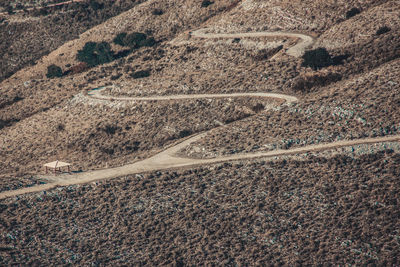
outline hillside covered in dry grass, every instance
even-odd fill
[[[306,1],[223,0],[219,1],[188,0],[106,1],[95,0],[69,4],[61,7],[7,13],[7,3],[0,3],[6,13],[0,15],[0,81],[0,193],[50,183],[56,178],[43,173],[42,164],[59,159],[72,164],[74,171],[82,173],[139,162],[200,133],[206,134],[180,151],[178,156],[188,158],[209,158],[269,151],[288,150],[307,146],[368,138],[398,136],[400,131],[400,5],[396,0]],[[400,142],[395,140],[292,155],[205,165],[134,174],[114,179],[53,189],[0,200],[0,265],[195,265],[199,264],[224,265],[395,265],[400,261],[399,212]],[[222,33],[293,32],[313,38],[303,57],[293,57],[286,52],[301,39],[281,35],[257,37],[217,38],[200,38],[193,34],[200,29],[210,36]],[[297,101],[286,103],[281,99],[243,96],[213,98],[212,94],[245,93],[250,92],[280,93],[295,97]],[[210,98],[121,101],[119,97],[169,96],[209,94]],[[104,93],[109,99],[95,99],[91,89],[108,86]],[[23,5],[33,3],[13,2],[14,12]]]

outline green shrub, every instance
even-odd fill
[[[207,0],[203,0],[201,6],[201,7],[205,8],[203,7],[207,7],[213,4],[214,4],[214,2]]]
[[[392,29],[386,26],[382,26],[384,27],[379,28],[376,33],[376,35],[381,35],[390,31]]]
[[[346,12],[346,18],[348,19],[362,12],[357,8],[352,8],[352,9]]]
[[[315,70],[318,69],[329,66],[333,64],[333,61],[328,51],[324,48],[317,48],[317,49],[306,51],[304,55],[302,57],[303,59],[302,66],[309,67],[310,67]]]
[[[53,64],[47,67],[47,72],[46,76],[47,78],[62,77],[63,75],[62,69],[58,66]]]
[[[97,42],[87,42],[83,48],[83,49],[78,51],[76,58],[81,62],[85,62],[89,67],[91,67],[110,62],[114,59],[114,53],[111,49],[111,47],[109,43],[105,42],[95,43]]]

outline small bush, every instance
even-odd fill
[[[65,129],[65,125],[61,123],[60,122],[57,126],[57,130],[60,131],[64,131]]]
[[[263,104],[259,103],[257,103],[257,104],[251,107],[251,108],[255,113],[259,113],[259,112],[264,110],[265,106]]]
[[[115,74],[117,75],[112,75],[111,78],[111,80],[115,80],[119,79],[122,75],[123,74]]]
[[[381,35],[386,33],[390,31],[392,29],[386,26],[382,26],[384,27],[379,28],[376,33],[376,35]]]
[[[119,34],[113,39],[114,43],[122,46],[126,46],[131,48],[132,49],[137,49],[141,47],[149,47],[154,46],[156,42],[154,38],[152,37],[148,38],[146,34],[138,32],[134,32],[130,34],[124,32]]]
[[[329,66],[333,64],[333,61],[328,51],[324,48],[317,48],[317,49],[306,51],[304,55],[302,57],[303,59],[302,66],[309,67],[313,68],[314,70]]]
[[[101,128],[101,130],[102,130],[109,135],[114,135],[116,132],[121,130],[121,127],[112,125],[106,125],[105,128]]]
[[[207,0],[203,0],[201,6],[203,8],[207,7],[213,4],[214,4],[214,2]]]
[[[234,38],[232,41],[232,43],[238,43],[242,40],[239,38]]]
[[[62,77],[63,75],[62,69],[58,66],[53,64],[47,67],[47,72],[46,76],[47,78]]]
[[[181,130],[179,133],[179,137],[182,138],[186,137],[192,134],[193,133],[189,130],[185,129],[186,130]]]
[[[362,12],[357,8],[352,8],[352,9],[346,12],[346,18],[348,19],[355,16],[356,15]]]
[[[7,13],[10,15],[15,14],[14,9],[11,5],[8,5],[6,8]]]
[[[150,71],[146,70],[141,70],[143,71],[137,71],[130,74],[131,77],[135,79],[143,78],[151,76],[150,75]]]
[[[153,15],[159,16],[165,13],[164,12],[162,9],[154,9],[152,12]]]

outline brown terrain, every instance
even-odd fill
[[[400,211],[398,199],[400,188],[400,6],[397,0],[363,1],[292,1],[230,0],[214,1],[191,0],[105,1],[97,0],[58,4],[65,1],[12,1],[0,1],[1,60],[0,73],[0,265],[150,265],[245,265],[280,265],[289,266],[316,265],[397,266],[400,261]],[[113,56],[95,67],[79,62],[78,50],[84,51],[86,42],[109,42]],[[59,159],[73,164],[73,172],[54,175],[44,174],[42,164]],[[154,42],[135,47],[116,42],[117,35],[139,32]],[[312,62],[324,65],[307,65],[307,53],[321,51]],[[51,64],[61,67],[58,77],[48,76]],[[100,59],[104,48],[93,55]]]

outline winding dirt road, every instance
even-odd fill
[[[166,169],[217,163],[232,161],[272,157],[333,149],[348,146],[386,142],[400,141],[400,135],[344,141],[340,141],[326,144],[311,145],[292,149],[240,154],[210,159],[195,159],[178,156],[178,152],[190,144],[199,140],[207,135],[208,131],[193,136],[149,158],[132,164],[128,164],[120,167],[97,170],[71,175],[61,175],[51,179],[51,183],[10,191],[0,192],[0,199],[19,195],[32,192],[38,192],[61,186],[80,184],[150,171],[164,170]],[[179,95],[140,97],[118,97],[103,95],[102,93],[106,88],[91,90],[88,95],[93,98],[105,100],[128,101],[141,101],[152,100],[157,101],[187,99],[212,98],[247,97],[261,97],[281,99],[288,104],[298,101],[297,97],[282,94],[268,93],[249,93],[215,94]],[[199,38],[233,38],[254,37],[277,36],[297,38],[303,40],[286,51],[290,55],[298,57],[304,53],[305,49],[313,43],[312,37],[305,35],[295,33],[275,32],[271,33],[267,32],[232,34],[207,34],[203,32],[206,30],[199,30],[192,33],[192,36]]]
[[[294,57],[299,57],[303,55],[304,51],[314,43],[314,38],[308,35],[297,33],[279,31],[273,32],[262,31],[262,32],[235,33],[228,33],[230,34],[222,33],[207,33],[208,29],[207,28],[203,29],[200,29],[192,32],[191,35],[193,37],[207,39],[228,38],[226,39],[239,38],[262,37],[279,37],[300,39],[301,41],[297,43],[286,51],[287,54]]]

